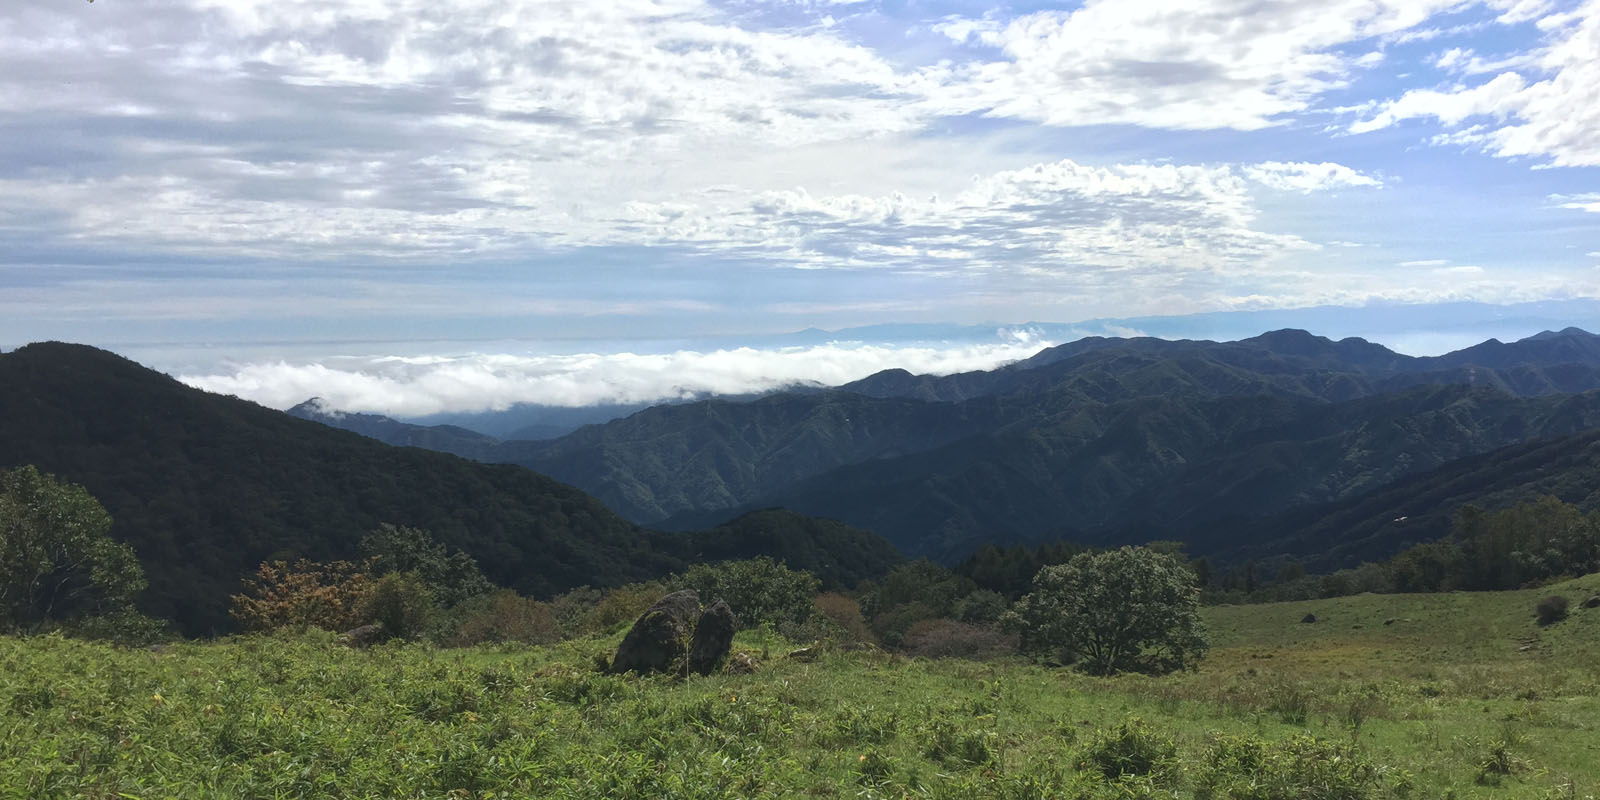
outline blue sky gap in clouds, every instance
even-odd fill
[[[1600,0],[1093,0],[1081,4],[707,0],[96,0],[20,0],[0,7],[0,346],[53,337],[109,345],[206,343],[215,362],[261,358],[258,341],[507,339],[526,342],[739,341],[812,327],[833,329],[887,322],[989,325],[1275,309],[1560,301],[1600,295]],[[531,347],[574,354],[580,345]]]

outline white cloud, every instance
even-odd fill
[[[1156,0],[1149,2],[1089,0],[1077,11],[1042,11],[998,25],[990,20],[947,20],[939,29],[956,41],[974,41],[1001,49],[1006,58],[975,68],[931,101],[943,110],[1031,120],[1053,125],[1126,124],[1175,129],[1257,129],[1280,123],[1288,116],[1312,108],[1322,95],[1348,85],[1355,70],[1376,64],[1371,51],[1349,54],[1346,45],[1409,31],[1440,11],[1463,5],[1459,0],[1328,0],[1311,4],[1296,0]]]
[[[1600,213],[1600,192],[1570,195],[1553,195],[1550,199],[1556,202],[1560,208],[1584,211],[1594,213]]]
[[[1475,144],[1500,157],[1534,157],[1556,167],[1600,166],[1600,56],[1600,0],[1586,0],[1573,11],[1540,17],[1537,23],[1549,42],[1531,54],[1515,56],[1503,63],[1522,71],[1506,71],[1479,85],[1411,90],[1381,105],[1379,112],[1349,127],[1355,134],[1380,129],[1407,119],[1431,118],[1453,128],[1473,120],[1488,120],[1483,126],[1440,139],[1444,142]],[[1546,10],[1543,2],[1504,3],[1503,21],[1525,21]],[[1443,58],[1441,66],[1454,67],[1466,61],[1469,72],[1486,70],[1499,65],[1471,64],[1470,52]]]
[[[1398,266],[1405,267],[1436,267],[1445,265],[1449,263],[1449,259],[1426,259],[1424,260],[1416,260],[1399,262]]]
[[[991,368],[1029,356],[1051,344],[1025,332],[996,343],[942,346],[889,346],[849,343],[768,350],[745,348],[705,352],[683,351],[661,354],[593,354],[533,356],[502,354],[326,359],[310,363],[271,362],[244,364],[221,373],[180,375],[179,380],[205,390],[239,396],[272,407],[284,409],[317,395],[328,407],[350,412],[370,412],[413,417],[449,411],[501,410],[518,403],[564,406],[649,403],[713,394],[747,394],[799,384],[840,385],[889,368],[903,368],[919,374],[942,374]]]
[[[697,205],[683,202],[633,205],[617,228],[637,232],[644,244],[691,243],[710,252],[752,253],[810,267],[843,268],[891,267],[932,272],[951,269],[1012,274],[1076,274],[1089,267],[1149,272],[1191,271],[1260,264],[1286,252],[1318,247],[1297,237],[1258,231],[1252,224],[1258,212],[1242,174],[1228,166],[1145,164],[1092,167],[1065,160],[976,178],[965,190],[945,199],[887,195],[814,195],[802,189],[720,198]],[[1265,164],[1243,172],[1268,185],[1305,191],[1339,185],[1366,185],[1376,182],[1337,164]]]
[[[1328,162],[1312,163],[1265,162],[1244,168],[1244,174],[1251,179],[1274,189],[1307,193],[1349,187],[1381,187],[1382,183],[1377,179],[1340,164]]]

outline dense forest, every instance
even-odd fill
[[[779,506],[876,531],[908,554],[954,563],[984,544],[1027,544],[1069,538],[1106,546],[1167,538],[1185,541],[1193,552],[1236,562],[1283,550],[1331,569],[1383,557],[1417,542],[1444,535],[1454,510],[1466,501],[1498,506],[1544,493],[1588,503],[1589,451],[1576,443],[1600,422],[1600,337],[1571,328],[1505,344],[1494,340],[1444,356],[1416,359],[1359,339],[1331,340],[1288,329],[1236,342],[1090,338],[1059,346],[1001,369],[940,377],[889,370],[834,390],[784,392],[751,400],[711,400],[653,408],[547,442],[490,442],[455,430],[412,426],[367,415],[313,417],[394,441],[451,449],[483,460],[522,463],[591,492],[629,519],[667,529],[701,529],[748,509]]]
[[[152,616],[175,620],[190,634],[228,630],[227,599],[262,561],[353,558],[361,538],[384,522],[419,528],[473,557],[495,583],[544,597],[582,585],[611,586],[665,575],[703,557],[745,557],[778,552],[835,583],[882,571],[899,559],[893,548],[868,532],[788,514],[761,515],[703,534],[663,534],[640,528],[581,491],[518,466],[482,464],[422,449],[394,447],[233,398],[198,391],[116,355],[84,346],[48,343],[29,345],[0,357],[0,469],[28,464],[84,487],[111,513],[113,537],[134,547],[150,581],[140,606]]]

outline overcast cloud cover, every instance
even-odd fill
[[[882,365],[943,372],[1001,363],[1040,345],[997,337],[939,345],[865,341],[760,350],[693,342],[887,322],[1025,323],[1327,305],[1513,303],[1600,295],[1600,0],[1167,0],[1012,3],[701,0],[17,0],[0,5],[0,346],[53,337],[98,344],[134,355],[181,343],[191,356],[160,363],[199,384],[283,407],[317,393],[364,410],[416,413],[534,400],[576,403],[851,379]],[[418,340],[466,341],[435,363],[415,363]],[[353,340],[373,342],[359,359],[336,359]],[[476,349],[481,340],[520,342],[503,353]]]

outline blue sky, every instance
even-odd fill
[[[1589,300],[1600,296],[1600,0],[1218,0],[996,4],[803,0],[543,0],[19,0],[0,6],[0,346],[50,338],[86,341],[144,357],[202,384],[277,404],[314,383],[367,382],[344,400],[371,410],[442,410],[481,398],[577,401],[671,393],[685,361],[554,393],[528,375],[583,383],[558,356],[732,352],[789,331],[896,323],[948,323],[991,332],[940,346],[881,341],[785,359],[722,357],[698,391],[789,379],[834,380],[896,359],[931,369],[977,366],[1015,354],[1021,324],[1329,307],[1416,317],[1415,307]],[[450,358],[502,380],[442,398],[418,391],[418,372],[384,373],[377,358]],[[545,359],[508,377],[493,356]]]

